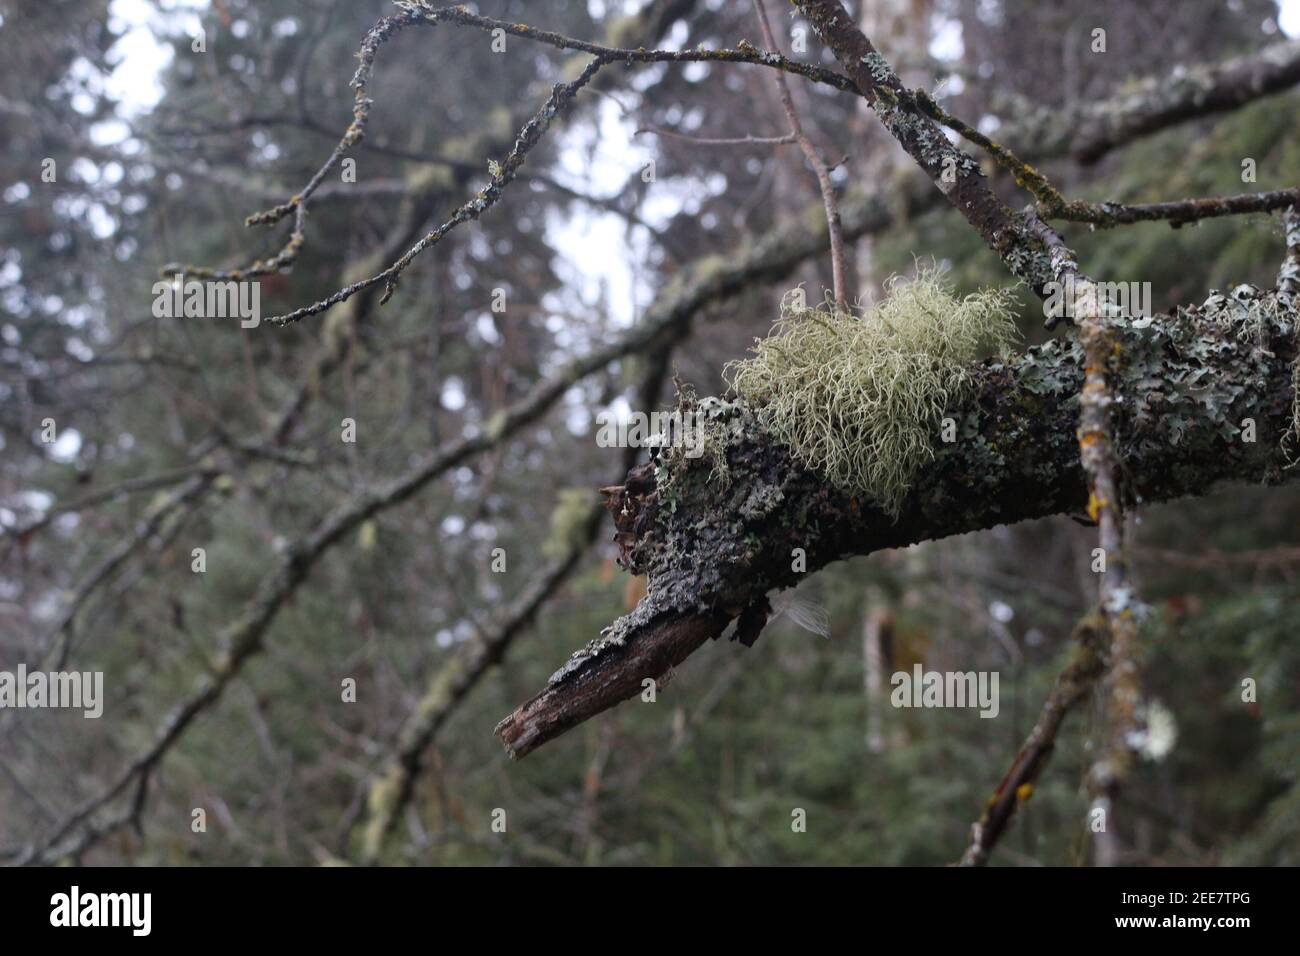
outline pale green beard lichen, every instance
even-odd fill
[[[958,299],[936,270],[922,268],[912,281],[889,280],[884,299],[860,317],[825,309],[784,310],[770,337],[756,341],[752,357],[729,364],[723,372],[734,391],[760,411],[760,419],[770,434],[790,447],[798,459],[847,493],[872,497],[888,513],[896,516],[919,470],[934,457],[942,417],[966,397],[972,381],[971,364],[988,353],[1005,353],[1019,336],[1013,317],[1014,296],[1010,291],[988,290]]]

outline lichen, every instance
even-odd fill
[[[680,489],[683,476],[689,473],[692,458],[687,452],[688,443],[673,433],[673,427],[696,427],[700,432],[691,444],[697,444],[700,453],[694,457],[709,468],[705,480],[726,487],[731,480],[727,449],[730,441],[740,433],[739,423],[733,414],[734,405],[716,397],[698,398],[693,385],[678,383],[677,410],[680,414],[673,422],[667,434],[661,436],[653,447],[656,463],[656,477],[661,496],[671,503]]]
[[[583,531],[592,508],[593,494],[589,488],[565,488],[560,490],[557,502],[550,517],[550,531],[542,546],[544,556],[554,559],[562,558],[580,547],[585,536]]]
[[[698,399],[725,421],[730,482],[709,481],[705,459],[679,458],[671,475],[662,476],[657,458],[633,469],[612,507],[623,566],[647,579],[647,594],[632,611],[606,628],[551,677],[552,685],[580,676],[592,661],[682,616],[706,615],[717,637],[734,618],[763,619],[768,594],[796,585],[808,574],[844,558],[1035,517],[1083,511],[1087,485],[1079,460],[1076,432],[1086,358],[1078,337],[1051,340],[1008,359],[973,363],[964,372],[970,383],[944,412],[955,420],[957,441],[942,443],[933,422],[934,458],[917,472],[899,515],[884,515],[881,503],[836,489],[772,435],[768,408],[732,395],[723,400]],[[1241,312],[1225,295],[1147,318],[1109,318],[1118,345],[1105,370],[1115,384],[1114,433],[1120,462],[1119,491],[1126,506],[1198,494],[1227,481],[1283,482],[1286,457],[1277,440],[1291,420],[1289,385],[1297,345],[1294,307],[1274,308],[1278,293],[1249,290],[1264,315],[1278,316],[1266,324],[1263,348],[1255,334],[1242,335],[1230,316]],[[1259,441],[1241,440],[1244,418],[1255,417]],[[861,319],[845,318],[863,325],[880,320],[880,308]],[[797,569],[791,561],[797,547],[806,559]],[[1239,300],[1248,296],[1241,286],[1232,291]],[[674,492],[665,495],[664,476]],[[944,316],[956,314],[951,301]]]
[[[1269,294],[1248,284],[1240,284],[1226,294],[1214,291],[1204,304],[1215,325],[1241,342],[1249,344],[1268,355],[1268,342],[1277,325],[1291,310],[1281,294]],[[1292,410],[1290,426],[1280,439],[1281,446],[1288,455],[1289,468],[1300,464],[1300,364],[1299,353],[1292,365]]]
[[[971,383],[970,364],[989,352],[1006,352],[1018,335],[1013,316],[1014,296],[1006,290],[987,290],[959,299],[935,269],[922,268],[911,281],[889,280],[886,297],[860,317],[828,309],[785,310],[768,338],[756,341],[752,357],[728,365],[724,373],[736,393],[761,411],[761,421],[774,437],[790,447],[800,461],[846,493],[873,497],[886,512],[896,516],[918,470],[933,457],[939,419],[964,398]]]

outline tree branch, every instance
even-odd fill
[[[1106,630],[1104,620],[1089,615],[1076,626],[1072,660],[1058,677],[1032,730],[988,803],[982,816],[972,827],[972,842],[961,857],[960,866],[982,866],[1005,831],[1019,806],[1029,799],[1051,756],[1060,727],[1068,713],[1088,696],[1103,673]]]
[[[793,102],[785,74],[778,72],[775,76],[780,102],[790,124],[793,137],[816,175],[827,219],[831,253],[833,294],[836,307],[841,312],[848,312],[847,281],[841,219],[830,177],[830,167],[805,132]],[[778,48],[762,0],[753,0],[754,9],[759,22],[765,46],[774,51]]]
[[[732,480],[725,488],[689,470],[676,480],[684,489],[665,507],[651,466],[632,470],[625,485],[610,490],[610,503],[626,565],[649,578],[648,596],[554,674],[546,688],[503,720],[496,731],[511,756],[521,757],[589,717],[638,692],[643,678],[657,679],[735,619],[754,636],[762,626],[767,592],[797,584],[791,552],[803,548],[808,572],[843,558],[1046,515],[1084,512],[1090,498],[1075,436],[1086,361],[1082,345],[1057,341],[1031,350],[1007,364],[987,363],[975,370],[979,385],[973,398],[952,411],[960,441],[936,447],[935,459],[910,493],[896,522],[872,503],[847,497],[801,467],[760,429],[751,410],[736,402],[725,405],[740,434],[725,450]],[[1207,493],[1220,481],[1280,482],[1292,476],[1280,440],[1292,423],[1291,382],[1297,312],[1276,294],[1243,287],[1146,323],[1117,322],[1113,329],[1116,357],[1111,367],[1116,454],[1126,464],[1116,503],[1151,502]],[[1241,441],[1241,422],[1255,419],[1258,442]]]

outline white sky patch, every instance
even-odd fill
[[[1300,0],[1281,0],[1278,21],[1280,29],[1289,37],[1294,38],[1300,36]]]
[[[475,329],[480,338],[490,345],[498,345],[504,340],[497,328],[494,320],[490,313],[480,313],[475,320]]]
[[[57,462],[67,464],[75,461],[83,443],[82,435],[74,429],[68,427],[60,432],[49,450],[49,457]]]
[[[208,11],[210,0],[167,0],[161,4],[161,12],[145,0],[113,0],[109,8],[109,26],[121,34],[109,52],[108,59],[114,67],[105,84],[105,90],[118,104],[119,112],[129,118],[151,110],[161,101],[164,92],[159,76],[172,60],[173,48],[158,37],[179,35],[196,36],[202,24],[201,15]]]
[[[565,427],[572,436],[580,437],[589,433],[591,429],[591,417],[589,408],[586,402],[574,402],[565,410]]]
[[[52,494],[44,491],[32,489],[19,492],[13,496],[17,502],[38,516],[44,516],[54,504],[55,498]],[[7,513],[13,515],[11,511]]]
[[[960,60],[964,54],[964,44],[961,23],[955,19],[944,18],[936,21],[934,25],[934,34],[929,46],[929,52],[931,56],[939,60],[954,61]]]
[[[451,411],[460,411],[466,404],[467,398],[464,386],[460,379],[454,376],[448,376],[444,382],[440,397],[443,407]]]
[[[648,239],[640,229],[629,230],[627,222],[619,215],[574,202],[568,215],[551,214],[546,225],[546,240],[561,258],[556,270],[584,302],[592,303],[605,296],[612,311],[609,317],[615,325],[626,326],[634,320],[638,304],[650,290],[636,279],[631,264],[643,260],[648,252]],[[596,131],[582,124],[562,130],[556,179],[579,191],[598,196],[613,195],[644,169],[654,156],[633,133],[632,124],[623,118],[618,103],[603,97],[596,106]]]

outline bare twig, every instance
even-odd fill
[[[1115,865],[1118,861],[1118,840],[1112,811],[1115,796],[1132,763],[1134,737],[1142,725],[1140,675],[1137,654],[1137,615],[1140,604],[1129,579],[1118,474],[1118,459],[1112,424],[1113,393],[1108,378],[1115,351],[1114,317],[1103,315],[1097,285],[1079,271],[1073,254],[1056,231],[1032,213],[1028,219],[1051,252],[1054,273],[1065,288],[1074,290],[1071,312],[1075,316],[1086,361],[1084,382],[1080,395],[1078,437],[1080,458],[1089,480],[1088,516],[1097,522],[1100,551],[1099,599],[1110,633],[1109,659],[1105,685],[1108,707],[1108,738],[1089,775],[1089,787],[1094,797],[1094,808],[1105,812],[1100,828],[1094,829],[1098,865]]]
[[[793,133],[774,137],[767,137],[748,135],[741,137],[702,137],[654,126],[644,126],[633,131],[637,135],[647,133],[705,146],[731,146],[746,145],[769,146],[791,145],[796,143],[796,137]]]
[[[917,90],[915,94],[918,102],[928,115],[986,151],[1034,196],[1038,204],[1038,214],[1044,218],[1086,223],[1098,228],[1107,228],[1147,221],[1168,221],[1173,228],[1204,219],[1285,209],[1300,201],[1300,187],[1273,191],[1142,204],[1069,200],[1038,170],[1021,159],[1009,148],[987,136],[946,111],[925,91]]]
[[[1026,229],[1023,220],[993,193],[982,173],[976,160],[951,142],[889,64],[859,28],[838,0],[794,0],[796,6],[833,53],[887,130],[949,202],[999,256],[1012,274],[1023,279],[1037,292],[1049,280],[1037,267],[1038,257],[1028,253],[1037,252],[1041,241]]]
[[[378,49],[396,33],[413,24],[453,23],[492,32],[498,30],[558,48],[589,53],[594,57],[577,80],[556,86],[543,109],[521,130],[514,149],[485,188],[458,209],[451,218],[422,239],[408,253],[383,272],[345,288],[311,306],[269,319],[274,324],[286,324],[319,312],[381,281],[386,289],[380,305],[391,295],[397,276],[415,256],[459,224],[475,219],[498,200],[501,189],[513,178],[526,153],[534,147],[555,117],[602,67],[611,63],[704,62],[751,63],[795,73],[849,92],[855,90],[852,81],[824,68],[792,61],[780,55],[760,51],[743,42],[737,50],[699,50],[675,51],[615,48],[516,23],[479,16],[460,6],[439,8],[417,0],[397,3],[402,12],[384,17],[368,31],[358,55],[361,63],[353,77],[354,99],[353,120],[330,155],[301,191],[276,207],[248,216],[247,225],[269,225],[293,214],[294,225],[287,244],[274,256],[241,269],[219,270],[173,262],[163,267],[163,274],[185,273],[191,277],[224,280],[244,280],[285,270],[296,260],[305,241],[305,221],[309,200],[344,155],[364,138],[372,102],[367,93]]]
[[[1090,615],[1076,626],[1074,637],[1076,643],[1071,661],[1058,677],[1034,726],[986,807],[980,819],[972,825],[971,842],[959,862],[963,866],[983,866],[1020,805],[1029,799],[1052,754],[1059,729],[1068,713],[1088,696],[1104,669],[1103,657],[1106,629],[1104,620]]]
[[[174,485],[203,473],[217,474],[219,470],[210,465],[189,465],[151,475],[138,476],[126,479],[110,487],[94,491],[70,501],[54,505],[39,518],[24,525],[0,527],[0,538],[7,537],[26,539],[46,527],[61,515],[80,512],[136,494]]]
[[[792,135],[815,173],[825,209],[830,243],[834,298],[837,310],[844,313],[848,312],[847,286],[843,235],[840,215],[830,176],[830,168],[819,150],[806,134],[794,105],[785,75],[778,72],[775,78],[782,107],[791,125]],[[754,10],[759,21],[765,46],[775,52],[777,46],[762,0],[753,0]]]
[[[394,293],[399,276],[422,251],[440,241],[451,230],[464,223],[478,219],[484,211],[496,204],[530,151],[537,145],[555,117],[568,106],[576,95],[608,61],[598,56],[572,82],[557,85],[541,110],[522,128],[510,153],[503,162],[492,166],[490,183],[457,209],[450,218],[425,235],[392,264],[378,273],[353,283],[313,304],[282,315],[273,316],[266,320],[275,325],[286,325],[319,313],[333,305],[347,300],[359,292],[382,283],[385,287],[378,304],[383,305]]]
[[[1095,203],[1080,201],[1070,201],[1059,207],[1046,210],[1051,218],[1086,223],[1103,228],[1148,221],[1167,221],[1174,229],[1184,224],[1211,218],[1274,211],[1287,208],[1300,201],[1300,187],[1288,189],[1219,197],[1211,197],[1142,204],[1128,204],[1108,202]]]
[[[201,502],[208,488],[221,473],[218,469],[207,467],[199,470],[174,492],[147,509],[130,534],[117,543],[73,589],[47,642],[51,647],[51,654],[57,669],[65,667],[73,645],[76,619],[85,602],[127,562],[143,544],[165,530],[169,524],[184,523],[192,513],[191,507]]]

